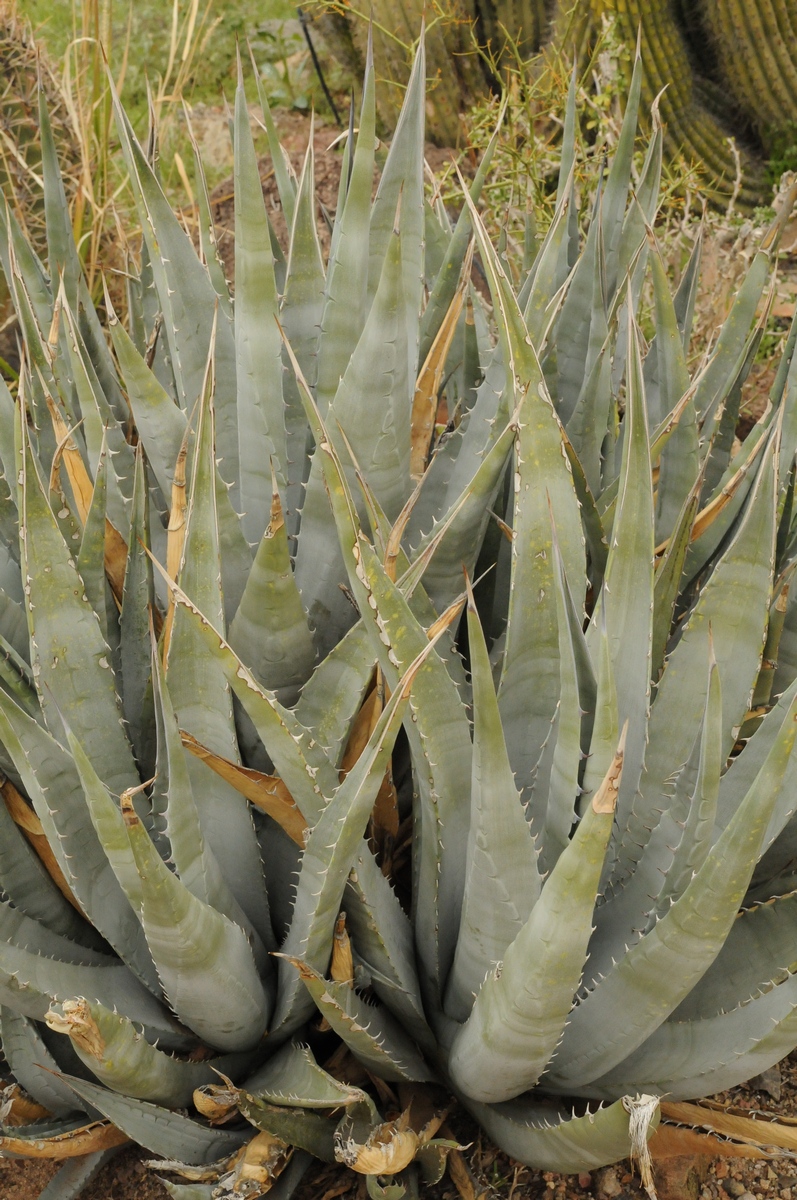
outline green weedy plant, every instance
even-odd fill
[[[347,145],[328,264],[321,259],[314,218],[312,141],[299,179],[287,169],[263,103],[291,245],[277,244],[264,207],[242,83],[235,103],[236,277],[233,300],[218,262],[199,160],[200,253],[168,206],[149,160],[117,104],[117,128],[143,230],[140,271],[129,279],[129,329],[106,302],[106,332],[80,272],[45,108],[41,108],[49,269],[35,257],[6,209],[0,248],[26,344],[17,398],[0,387],[0,733],[5,805],[0,805],[0,1018],[5,1063],[23,1090],[8,1092],[0,1150],[70,1158],[45,1195],[71,1198],[121,1141],[136,1140],[184,1182],[166,1184],[174,1197],[290,1195],[312,1156],[365,1173],[370,1196],[395,1199],[442,1175],[450,1141],[390,1100],[443,1084],[505,1150],[526,1163],[572,1172],[644,1152],[664,1094],[676,1099],[710,1094],[762,1070],[797,1045],[793,934],[795,923],[797,612],[787,595],[797,553],[793,506],[797,400],[794,326],[765,412],[743,444],[733,442],[743,384],[764,328],[778,228],[765,237],[710,354],[690,373],[688,352],[701,240],[671,296],[654,237],[663,133],[655,118],[642,174],[630,188],[641,78],[637,65],[615,158],[596,190],[583,244],[572,176],[578,118],[570,91],[556,213],[541,245],[512,265],[489,244],[476,209],[485,161],[455,223],[423,197],[424,53],[422,44],[374,200],[374,69],[367,69],[358,134]],[[496,345],[469,284],[472,234],[491,291]],[[647,271],[655,291],[656,338],[644,346],[634,315]]]

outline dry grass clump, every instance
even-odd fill
[[[80,187],[81,165],[80,146],[59,72],[36,40],[27,21],[20,16],[15,0],[0,0],[0,191],[37,252],[44,258],[46,250],[41,170],[41,145],[38,114],[38,85],[44,89],[60,160],[64,167],[64,181],[68,199],[73,204]],[[0,276],[0,357],[7,361],[16,359],[15,320],[5,280]]]

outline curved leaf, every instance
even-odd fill
[[[334,1137],[336,1122],[316,1112],[275,1106],[243,1093],[239,1100],[239,1107],[243,1116],[255,1127],[307,1152],[324,1161],[332,1163],[336,1161]]]
[[[788,1053],[797,1033],[797,979],[793,978],[731,1010],[702,1019],[680,1021],[672,1018],[664,1022],[652,1036],[610,1073],[590,1085],[590,1094],[609,1097],[620,1091],[648,1091],[675,1101],[697,1098],[733,1087],[768,1069]]]
[[[259,1071],[247,1079],[242,1086],[243,1090],[254,1099],[278,1106],[309,1108],[333,1108],[361,1101],[363,1097],[361,1090],[339,1081],[319,1067],[309,1047],[292,1042],[282,1047]]]
[[[324,749],[331,765],[339,767],[351,724],[360,706],[373,673],[375,658],[365,625],[361,620],[353,627],[318,665],[303,687],[294,711],[296,719]]]
[[[39,1200],[75,1200],[100,1172],[118,1153],[118,1147],[110,1148],[67,1161],[40,1194]]]
[[[425,1081],[431,1079],[432,1075],[412,1042],[400,1025],[381,1008],[363,1000],[355,989],[346,984],[327,980],[300,959],[291,959],[292,963],[322,1015],[359,1061],[380,1078],[391,1081]]]
[[[672,1012],[713,962],[725,941],[746,890],[782,783],[797,733],[797,701],[785,716],[778,738],[747,795],[681,896],[642,939],[629,949],[572,1011],[549,1078],[558,1088],[565,1084],[578,1087],[605,1073],[635,1050]],[[621,1023],[614,1020],[621,1004],[624,1016]],[[597,1026],[604,1030],[600,1041],[593,1035]]]
[[[621,848],[621,861],[639,856],[631,843],[644,844],[661,802],[667,778],[687,759],[706,699],[708,642],[711,636],[722,682],[723,704],[723,757],[729,752],[744,716],[759,667],[768,615],[774,552],[775,524],[774,453],[770,448],[765,455],[743,519],[688,616],[661,678],[651,712],[641,796],[635,803],[634,814]]]
[[[70,888],[92,923],[136,974],[156,996],[160,994],[160,985],[137,917],[118,881],[94,827],[79,774],[71,756],[35,721],[24,713],[0,691],[0,739],[13,760],[59,865]]]
[[[0,1038],[4,1057],[12,1074],[30,1097],[57,1117],[64,1117],[78,1110],[93,1113],[91,1107],[80,1100],[58,1077],[59,1067],[44,1042],[34,1022],[12,1008],[4,1006],[0,1009]]]
[[[211,1163],[235,1153],[249,1138],[244,1131],[215,1129],[151,1103],[119,1095],[87,1081],[64,1075],[64,1079],[77,1094],[105,1115],[115,1126],[140,1145],[160,1156],[195,1164]]]
[[[566,849],[561,853],[530,914],[505,953],[502,964],[487,975],[468,1018],[453,1040],[448,1067],[456,1086],[471,1099],[492,1103],[510,1099],[535,1086],[561,1038],[582,973],[592,926],[592,914],[611,830],[623,768],[625,729],[612,764]]]
[[[31,639],[33,672],[48,727],[57,734],[63,733],[62,715],[69,721],[100,776],[117,792],[138,784],[138,776],[129,744],[123,731],[110,650],[103,637],[74,562],[46,498],[26,432],[26,422],[17,427],[22,440],[19,446],[19,506],[21,517],[22,572],[27,581],[26,602]],[[48,570],[37,570],[36,563],[47,564]]]
[[[344,900],[347,921],[356,960],[362,961],[376,994],[423,1048],[428,1048],[431,1037],[424,1013],[414,956],[411,925],[392,888],[367,847],[363,846],[348,879]]]
[[[197,1035],[223,1051],[251,1050],[265,1031],[272,1003],[258,976],[248,938],[240,927],[197,898],[169,870],[157,854],[128,797],[122,797],[122,815],[140,879],[140,919],[165,992],[174,1011]]]
[[[146,1041],[128,1018],[99,1004],[84,1000],[70,1000],[50,1009],[46,1016],[47,1025],[54,1031],[70,1038],[78,1058],[104,1086],[124,1095],[153,1102],[168,1108],[185,1108],[190,1106],[194,1090],[202,1085],[217,1082],[219,1072],[229,1075],[244,1070],[250,1058],[238,1055],[193,1062],[170,1056]]]
[[[315,657],[313,642],[292,568],[282,505],[276,481],[272,476],[270,520],[260,541],[229,635],[230,645],[246,662],[256,679],[270,690],[293,689],[305,682],[311,672]]]
[[[493,684],[486,644],[471,592],[467,615],[473,694],[474,734],[471,792],[471,812],[462,914],[453,964],[446,990],[445,1009],[456,1020],[465,1021],[486,976],[504,957],[539,898],[541,883],[537,862],[537,851],[508,759]]]
[[[622,1101],[578,1117],[571,1116],[560,1106],[544,1101],[532,1101],[496,1106],[488,1106],[465,1101],[467,1107],[494,1141],[507,1153],[517,1160],[539,1169],[570,1173],[590,1170],[619,1160],[629,1155],[631,1147],[628,1110]],[[659,1120],[657,1112],[648,1131],[648,1137],[652,1134]]]
[[[97,935],[64,896],[11,815],[3,796],[0,800],[0,886],[2,892],[16,909],[59,935],[95,946],[99,940]],[[2,790],[7,791],[8,783]]]
[[[301,860],[292,921],[282,949],[279,997],[272,1032],[291,1033],[307,1018],[307,1008],[293,964],[296,956],[301,956],[307,968],[324,971],[330,961],[334,928],[348,876],[388,765],[414,679],[432,650],[433,644],[427,643],[406,672],[378,720],[360,756],[318,818],[309,835]]]

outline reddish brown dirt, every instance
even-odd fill
[[[313,140],[316,196],[332,218],[336,209],[342,161],[341,131],[337,126],[315,121]],[[220,250],[228,280],[234,278],[234,216],[233,181],[230,177],[215,187],[210,197]],[[296,175],[300,174],[309,139],[310,119],[297,112],[279,113],[277,124],[282,143],[289,156]],[[259,163],[262,184],[268,212],[277,237],[283,249],[287,250],[288,234],[280,203],[272,162],[269,156],[264,156]],[[428,144],[426,148],[426,159],[434,173],[439,174],[458,152]],[[317,226],[325,258],[329,248],[329,229],[320,208],[317,214]],[[466,160],[459,165],[467,176],[473,173],[473,166]]]
[[[108,1164],[82,1193],[81,1200],[169,1200],[167,1191],[153,1174],[143,1166],[141,1153],[134,1147],[124,1150]],[[0,1160],[0,1200],[35,1200],[58,1169],[59,1164],[46,1161]]]
[[[339,128],[316,121],[313,142],[315,165],[316,195],[331,216],[335,213],[342,158],[341,145],[329,149],[340,133]],[[234,220],[233,179],[223,180],[213,191],[211,201],[214,220],[216,224],[219,248],[228,278],[234,277]],[[290,155],[292,166],[299,177],[309,137],[309,120],[298,113],[285,113],[280,116],[279,131],[284,146]],[[271,159],[266,155],[259,163],[264,195],[268,212],[278,239],[283,248],[287,247],[288,237],[284,215],[281,208]],[[329,246],[329,231],[321,211],[317,212],[317,226],[325,255]]]

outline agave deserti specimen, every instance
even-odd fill
[[[663,135],[656,119],[634,195],[630,186],[640,88],[638,64],[616,155],[581,234],[572,179],[578,124],[571,90],[556,214],[542,243],[512,265],[492,247],[476,210],[484,163],[455,223],[423,193],[424,53],[422,44],[374,200],[374,69],[366,71],[358,135],[347,144],[328,263],[316,238],[312,148],[298,180],[287,168],[263,100],[290,246],[276,242],[263,201],[242,83],[235,106],[236,278],[233,301],[217,259],[199,162],[200,253],[184,232],[118,105],[117,128],[144,232],[139,273],[130,271],[128,328],[107,303],[104,329],[80,273],[44,104],[41,111],[49,267],[38,262],[7,208],[0,248],[26,343],[17,397],[0,387],[0,734],[5,804],[0,805],[0,1015],[5,1063],[18,1084],[4,1110],[3,1153],[66,1156],[57,1195],[70,1198],[119,1143],[133,1138],[183,1181],[167,1185],[175,1197],[290,1195],[312,1155],[365,1173],[371,1197],[398,1197],[441,1175],[452,1142],[442,1123],[446,1088],[503,1148],[526,1163],[572,1172],[644,1151],[665,1093],[675,1102],[710,1093],[759,1072],[797,1044],[794,962],[797,771],[797,611],[787,597],[797,551],[793,511],[797,381],[792,330],[767,409],[743,444],[733,442],[743,383],[765,326],[777,228],[764,238],[711,352],[692,374],[688,354],[701,239],[672,296],[654,237]],[[645,346],[634,318],[648,271],[655,299],[655,338]],[[469,281],[473,245],[490,286],[495,341]]]

